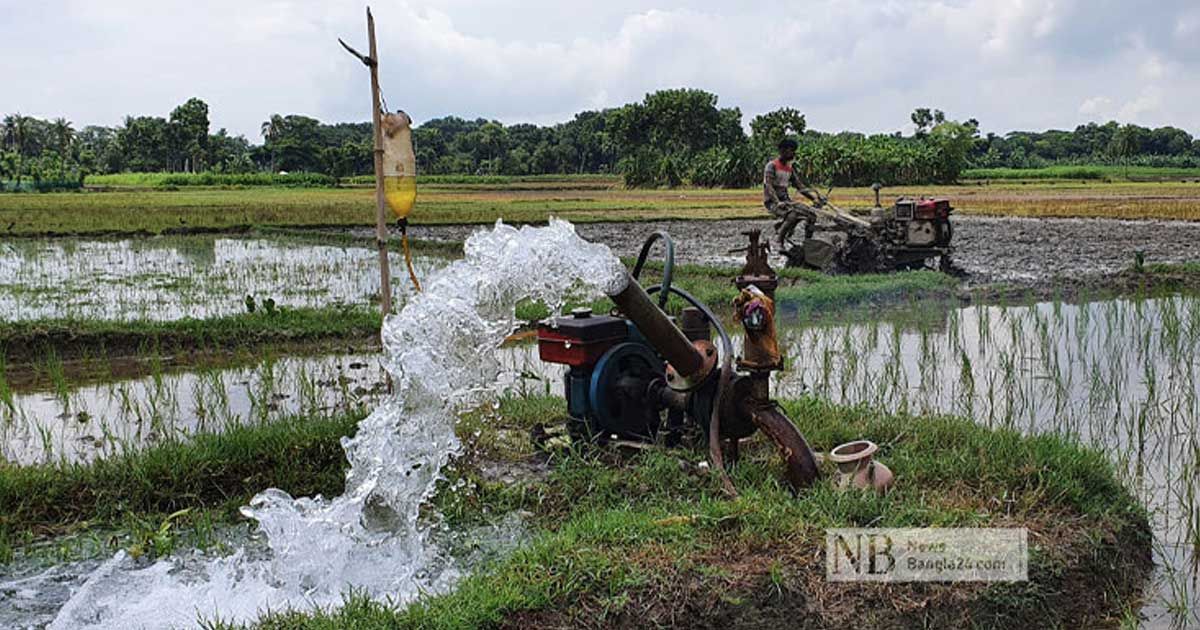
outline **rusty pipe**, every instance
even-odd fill
[[[773,403],[758,405],[752,413],[752,420],[779,448],[785,463],[787,481],[795,492],[812,485],[819,473],[815,456],[805,439],[786,415]]]
[[[617,293],[609,296],[621,310],[638,328],[653,347],[661,354],[680,376],[689,381],[706,369],[706,361],[699,351],[687,338],[680,329],[676,327],[659,307],[653,303],[647,293],[636,280],[630,277],[624,289]]]

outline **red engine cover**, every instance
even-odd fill
[[[945,199],[922,199],[917,202],[914,218],[923,219],[943,219],[948,217],[952,209],[949,200]]]
[[[544,322],[539,325],[537,333],[539,356],[542,361],[569,365],[575,367],[591,367],[610,348],[628,338],[628,325],[625,319],[605,315],[593,316],[589,312],[581,312],[573,316]]]

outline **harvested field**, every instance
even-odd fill
[[[186,190],[122,190],[80,193],[11,194],[0,196],[0,233],[11,235],[37,235],[183,232],[225,230],[255,226],[367,226],[373,224],[373,192],[362,186],[331,189],[298,189],[276,188],[234,189],[193,187]],[[591,178],[573,180],[569,178],[520,186],[476,184],[438,184],[421,188],[412,221],[416,224],[491,223],[500,217],[513,222],[538,222],[553,216],[577,222],[752,218],[763,216],[760,189],[688,189],[626,190],[616,180]],[[971,182],[953,186],[896,187],[883,190],[884,202],[899,196],[936,196],[950,198],[961,215],[1187,220],[1200,220],[1200,182],[1057,182]],[[830,196],[835,203],[850,208],[867,208],[875,202],[869,188],[835,189]]]
[[[1135,252],[1144,252],[1146,263],[1181,263],[1200,260],[1200,223],[1162,220],[1068,219],[955,216],[955,262],[969,273],[970,284],[1001,282],[1032,286],[1050,286],[1056,278],[1112,274],[1132,266]],[[743,230],[758,229],[772,235],[772,220],[758,220],[617,222],[578,224],[577,231],[588,240],[605,243],[621,256],[636,256],[646,236],[656,230],[667,230],[675,240],[679,262],[728,265],[740,263],[745,254],[729,252],[744,245]],[[472,225],[416,226],[409,233],[421,239],[459,241],[481,227]],[[364,237],[368,230],[353,230]],[[782,256],[775,260],[782,266]]]

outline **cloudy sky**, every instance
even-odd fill
[[[740,107],[747,122],[752,115],[787,105],[805,112],[811,127],[823,130],[895,131],[903,128],[913,107],[938,107],[955,119],[977,118],[986,132],[1071,127],[1086,121],[1111,119],[1153,126],[1172,124],[1200,136],[1200,3],[1195,0],[794,0],[789,2],[496,0],[375,0],[383,89],[390,106],[408,110],[418,122],[447,114],[549,124],[570,118],[578,110],[623,104],[661,87],[697,87],[718,93],[722,105]],[[117,125],[126,114],[163,115],[192,95],[209,102],[212,124],[259,141],[259,126],[271,113],[302,113],[328,121],[365,120],[370,116],[366,70],[336,45],[337,36],[365,50],[364,4],[359,1],[159,0],[0,0],[0,112],[68,118],[77,125]]]

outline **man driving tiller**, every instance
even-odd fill
[[[788,194],[789,185],[794,187],[818,209],[825,203],[822,197],[801,180],[792,165],[798,146],[797,140],[785,139],[778,144],[779,156],[767,163],[764,169],[764,205],[770,214],[778,220],[775,227],[780,251],[787,249],[792,233],[802,220],[805,224],[805,238],[811,238],[814,230],[816,214],[811,207],[801,202],[793,201]]]

